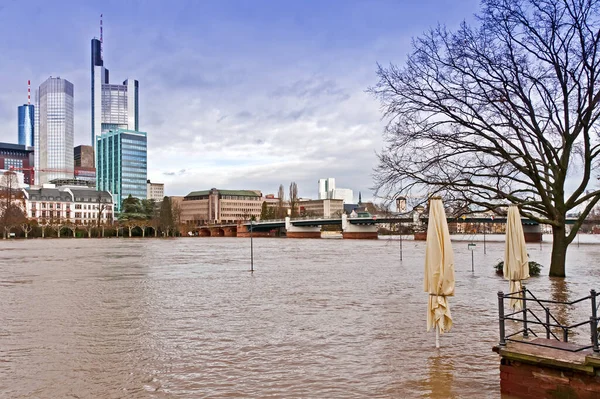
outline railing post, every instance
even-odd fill
[[[505,335],[505,329],[504,306],[504,295],[502,291],[499,291],[497,295],[498,295],[498,301],[499,323],[499,327],[500,339],[499,346],[506,346]]]
[[[567,328],[563,328],[563,338],[564,342],[568,342],[568,331],[569,329]]]
[[[549,308],[545,307],[546,319],[546,338],[549,339],[550,339],[550,312]]]
[[[596,298],[596,292],[593,288],[592,290],[590,290],[592,309],[592,315],[590,319],[591,329],[591,336],[593,351],[597,353],[600,352],[598,341],[598,326]]]
[[[526,338],[528,337],[527,315],[527,309],[526,292],[526,288],[523,284],[522,289],[523,317],[523,326],[524,328],[523,337]]]

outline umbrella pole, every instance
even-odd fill
[[[436,336],[435,340],[436,348],[438,349],[440,348],[439,341],[439,326],[436,326],[435,330]]]

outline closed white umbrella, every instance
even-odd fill
[[[505,255],[503,271],[505,279],[509,280],[509,291],[512,295],[508,305],[516,311],[522,309],[522,300],[515,297],[521,297],[522,284],[521,281],[530,277],[529,270],[528,258],[522,224],[518,208],[516,205],[511,205],[508,210],[507,219],[506,232]]]
[[[435,197],[430,199],[429,206],[429,213],[426,249],[424,281],[424,290],[429,293],[427,320],[427,332],[434,328],[436,332],[436,347],[439,348],[439,333],[449,332],[453,324],[447,297],[454,295],[455,282],[454,269],[454,257],[446,217],[441,198]]]

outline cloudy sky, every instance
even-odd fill
[[[363,199],[372,198],[372,170],[377,161],[376,154],[382,147],[382,122],[378,102],[364,91],[376,82],[376,62],[401,64],[410,50],[411,39],[439,22],[453,28],[464,19],[471,20],[480,3],[476,0],[405,0],[247,1],[155,0],[54,1],[40,0],[1,0],[0,11],[0,141],[17,143],[17,106],[27,101],[27,79],[32,80],[32,91],[49,76],[60,76],[75,84],[75,144],[90,144],[90,39],[99,36],[99,16],[104,15],[104,60],[113,83],[130,78],[140,80],[140,130],[148,132],[148,178],[165,183],[166,195],[184,195],[191,191],[215,187],[225,189],[259,189],[266,193],[276,193],[279,184],[297,183],[300,197],[317,197],[317,179],[334,176],[337,186],[363,192]]]

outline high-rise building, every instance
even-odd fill
[[[54,179],[73,179],[74,174],[73,157],[74,127],[74,88],[72,83],[64,79],[50,77],[40,85],[36,93],[35,133],[34,137],[35,175],[35,184],[42,184]]]
[[[25,104],[18,107],[18,144],[27,147],[34,147],[34,118],[34,105],[30,104]]]
[[[81,145],[74,148],[74,176],[76,184],[83,183],[89,187],[95,187],[96,183],[96,172],[95,165],[94,150],[92,146],[85,145]]]
[[[324,179],[319,179],[318,184],[318,199],[326,199],[331,198],[331,193],[335,188],[335,179],[333,178],[328,178]]]
[[[146,133],[136,131],[119,129],[114,131],[109,131],[98,136],[96,144],[96,189],[109,191],[113,196],[115,203],[115,211],[120,212],[123,199],[131,195],[140,199],[145,199],[147,194],[147,140]]]
[[[96,137],[110,130],[116,131],[117,129],[139,131],[138,95],[139,85],[137,80],[126,80],[121,84],[110,84],[109,77],[109,70],[104,67],[102,48],[102,36],[100,39],[92,38],[91,45],[91,140],[92,147],[96,145]]]
[[[28,103],[18,107],[18,144],[27,147],[34,147],[34,136],[35,116],[34,107],[31,103],[30,85],[30,81],[28,81]]]

